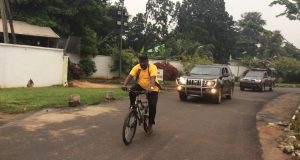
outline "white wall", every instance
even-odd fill
[[[112,58],[109,56],[98,55],[92,60],[95,62],[97,70],[91,77],[92,78],[96,78],[111,79],[118,76],[118,72],[111,72],[110,70],[112,63]],[[232,64],[234,65],[230,65],[232,72],[235,76],[241,76],[243,72],[247,69],[246,67],[235,65],[237,64]],[[183,72],[184,70],[183,65],[179,62],[181,61],[167,61],[172,65],[179,71]],[[71,61],[74,63],[78,63],[80,59],[78,56],[70,54],[69,56]],[[163,62],[166,60],[154,60],[150,59],[149,62],[150,63]],[[1,69],[0,71],[1,73]]]
[[[98,78],[107,79],[111,79],[115,77],[118,77],[118,72],[111,72],[112,58],[109,56],[108,56],[99,55],[94,58],[93,59],[93,60],[95,63],[97,71],[90,77],[93,78]],[[180,62],[176,61],[169,61],[170,65],[171,64],[180,71],[182,70],[183,72],[183,68]],[[149,60],[150,63],[162,62],[165,60]],[[73,59],[73,63],[76,62],[76,58],[74,56],[70,55],[70,60]],[[71,58],[72,57],[74,58]]]
[[[72,63],[79,64],[79,63],[81,59],[79,54],[75,54],[67,53],[67,55],[69,58],[69,59]]]
[[[112,58],[109,56],[108,56],[99,55],[94,58],[93,59],[93,60],[95,63],[97,71],[90,77],[92,78],[96,78],[111,79],[118,76],[118,73],[116,72],[112,72],[110,71],[112,63]]]
[[[0,44],[0,88],[21,87],[25,87],[30,79],[32,79],[34,83],[34,87],[42,87],[54,85],[58,85],[62,84],[63,70],[63,50],[50,48],[38,47],[28,46],[22,45]]]
[[[240,77],[242,76],[243,72],[247,70],[247,67],[241,66],[229,65],[231,66],[229,66],[232,72],[235,76]]]

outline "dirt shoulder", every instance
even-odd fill
[[[85,81],[79,81],[76,80],[69,82],[69,87],[87,88],[120,88],[121,86],[122,85],[112,84],[105,84],[93,83]]]
[[[280,96],[266,104],[261,111],[257,113],[257,129],[259,133],[260,141],[263,153],[262,157],[265,160],[286,160],[291,159],[291,156],[283,153],[277,146],[279,145],[276,140],[282,136],[287,135],[287,131],[284,131],[284,127],[282,127],[275,125],[271,125],[280,122],[288,124],[291,118],[300,104],[300,93],[291,93]]]

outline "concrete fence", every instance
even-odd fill
[[[54,85],[59,85],[63,84],[64,74],[67,67],[65,66],[64,59],[63,50],[50,48],[39,47],[20,45],[4,44],[0,44],[0,88],[22,87],[26,87],[29,80],[32,79],[35,87],[42,87]]]
[[[113,72],[111,71],[111,67],[113,63],[112,58],[109,56],[97,55],[99,56],[94,57],[93,60],[95,62],[97,71],[90,77],[93,78],[98,78],[107,79],[111,79],[118,76],[118,72]]]
[[[32,79],[35,87],[42,87],[54,85],[60,85],[66,83],[67,76],[67,58],[63,55],[63,50],[50,48],[39,47],[20,45],[4,44],[0,43],[0,88],[22,87],[26,87],[29,80]],[[111,79],[118,76],[118,72],[111,72],[112,58],[109,56],[105,56],[99,55],[92,59],[95,62],[97,71],[90,77],[93,78]],[[240,76],[246,68],[241,66],[231,65],[232,72],[237,76]],[[167,61],[172,65],[180,71],[183,71],[183,65],[178,61]],[[78,63],[81,58],[77,55],[68,54],[70,61],[74,63]],[[150,60],[150,63],[162,62],[159,60]]]
[[[92,78],[96,78],[111,79],[118,76],[118,72],[111,72],[110,67],[111,69],[112,62],[112,58],[109,56],[108,56],[99,55],[94,58],[93,59],[96,65],[97,72],[96,72],[90,77]],[[233,74],[236,76],[240,77],[242,74],[247,68],[236,64],[233,64],[229,66],[231,69]],[[178,71],[183,72],[184,72],[184,68],[180,61],[168,61],[169,63],[175,67]],[[68,54],[69,58],[70,57],[70,62],[78,64],[80,60],[80,57],[77,55],[72,54]],[[153,63],[159,62],[163,62],[166,60],[154,60],[150,59],[149,62],[155,64]]]

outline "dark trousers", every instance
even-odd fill
[[[158,97],[158,92],[149,92],[147,96],[148,100],[149,112],[149,123],[151,124],[155,124],[155,120],[156,112]],[[132,105],[134,105],[137,95],[136,93],[130,92],[129,91],[130,103]],[[142,91],[146,89],[143,89],[140,85],[136,84],[131,87],[132,92],[133,91]]]

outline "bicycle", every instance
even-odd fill
[[[140,125],[143,124],[143,127],[146,134],[149,135],[151,134],[148,129],[149,123],[149,115],[148,100],[146,101],[142,101],[142,99],[140,95],[145,94],[146,94],[146,91],[134,91],[128,90],[128,92],[133,92],[137,94],[137,96],[134,105],[130,106],[129,112],[128,112],[123,124],[122,134],[123,142],[126,144],[124,145],[129,145],[132,141],[134,137],[136,131],[137,125],[138,123],[140,127]]]

